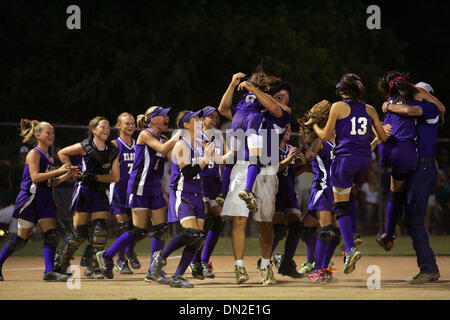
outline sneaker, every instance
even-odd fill
[[[215,201],[216,199],[217,204],[221,207],[223,207],[227,194],[222,192],[216,197]]]
[[[355,233],[357,232],[353,233],[354,245],[357,246],[361,245],[362,244],[362,240],[361,236],[357,233]]]
[[[170,287],[187,288],[193,288],[193,285],[185,278],[180,275],[173,277],[170,279]]]
[[[333,271],[335,270],[339,270],[336,268],[329,267],[327,268],[322,270],[323,275],[324,279],[324,281],[328,283],[335,282],[337,281],[337,279],[333,277]]]
[[[102,270],[98,269],[94,269],[91,274],[90,277],[91,278],[96,280],[103,279],[104,279],[105,275],[103,274]]]
[[[91,276],[94,272],[94,270],[88,267],[88,268],[85,269],[84,274],[86,277],[91,277]]]
[[[306,275],[303,273],[301,273],[297,271],[297,266],[294,260],[289,261],[283,260],[281,264],[278,269],[278,273],[282,275],[288,276],[295,279],[299,279],[304,277]]]
[[[278,268],[279,268],[282,263],[284,256],[285,255],[281,254],[278,253],[274,255],[273,262],[275,267]]]
[[[133,271],[129,268],[127,259],[122,261],[118,260],[115,264],[115,267],[117,271],[121,274],[133,274]]]
[[[349,274],[354,271],[356,264],[356,263],[361,257],[361,252],[354,247],[353,247],[348,254],[345,255],[344,262],[344,272],[345,274]]]
[[[155,281],[159,283],[160,284],[168,284],[170,283],[170,279],[166,278],[166,275],[164,271],[161,276],[157,277],[152,275],[151,272],[147,272],[146,276],[144,280],[146,281],[144,282],[149,282]]]
[[[436,281],[440,278],[440,274],[439,272],[433,273],[425,273],[419,272],[417,275],[412,278],[406,280],[407,283],[412,285],[417,284],[423,284],[427,282],[431,282]]]
[[[193,277],[200,280],[204,280],[203,269],[201,262],[191,262],[189,266],[190,269]]]
[[[243,283],[248,280],[249,280],[249,277],[245,268],[246,267],[240,266],[235,266],[236,281],[238,285],[239,284]]]
[[[215,278],[215,274],[213,272],[213,267],[211,261],[207,262],[209,263],[203,262],[202,261],[203,273],[204,277],[207,278],[213,279]]]
[[[251,213],[254,213],[258,211],[258,206],[254,193],[249,190],[250,189],[245,188],[243,191],[239,192],[238,197],[245,202],[247,207]]]
[[[162,276],[164,275],[163,267],[164,269],[164,267],[167,263],[166,259],[162,258],[160,255],[160,251],[156,251],[154,254],[152,263],[151,264],[151,274],[157,279]]]
[[[43,278],[44,281],[48,281],[63,282],[68,282],[66,281],[70,278],[68,277],[70,276],[61,274],[52,270],[47,273],[44,273]]]
[[[391,238],[388,237],[386,233],[381,234],[377,235],[376,240],[376,241],[385,251],[389,251],[393,248],[395,240],[396,237],[394,236]]]
[[[263,268],[260,263],[261,261],[262,260],[258,260],[259,264],[257,262],[257,268],[259,271],[261,275],[262,279],[262,284],[265,285],[274,285],[277,283],[276,282],[273,271],[271,265],[271,264]]]
[[[303,274],[304,276],[307,275],[308,275],[314,271],[315,263],[316,262],[310,263],[308,263],[306,262],[301,265],[301,270],[300,268],[299,273]]]
[[[125,255],[132,268],[136,270],[141,268],[141,265],[138,259],[137,258],[137,254],[133,251],[129,251],[125,253]]]
[[[97,261],[99,265],[99,267],[102,273],[109,279],[113,279],[114,275],[113,274],[113,270],[114,265],[113,261],[104,257],[105,250],[104,250],[96,253]]]

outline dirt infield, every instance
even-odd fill
[[[0,282],[0,299],[23,300],[112,300],[134,299],[157,300],[174,300],[193,299],[194,294],[196,300],[283,300],[354,299],[371,300],[398,299],[413,300],[418,299],[435,300],[450,299],[450,257],[436,257],[441,273],[440,281],[423,285],[413,286],[407,284],[403,281],[417,272],[416,257],[364,257],[358,262],[356,270],[351,275],[345,275],[342,270],[343,264],[340,258],[335,255],[336,268],[335,275],[337,282],[318,286],[308,279],[292,279],[276,274],[278,285],[266,287],[261,284],[259,274],[255,267],[257,257],[246,257],[245,262],[251,280],[239,286],[235,284],[233,257],[221,256],[212,257],[216,275],[215,279],[198,280],[192,278],[188,269],[187,277],[194,285],[194,289],[184,289],[172,288],[154,283],[147,283],[143,280],[148,269],[149,257],[141,257],[142,268],[127,276],[116,273],[113,280],[98,280],[86,279],[83,274],[78,289],[69,289],[66,283],[47,283],[42,281],[43,257],[10,257],[3,267],[4,282]],[[381,272],[381,289],[368,290],[367,281],[372,274],[367,272],[367,268],[371,265],[378,265]],[[165,270],[171,275],[175,270],[180,257],[175,257],[169,260]],[[305,261],[305,257],[295,257],[298,263]],[[72,261],[76,265],[79,261],[79,257]],[[75,282],[70,283],[76,287]]]

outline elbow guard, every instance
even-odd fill
[[[185,166],[181,171],[183,175],[186,180],[191,180],[197,176],[197,174],[199,174],[201,170],[200,166],[197,164],[193,166],[189,165]]]

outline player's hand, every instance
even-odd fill
[[[204,155],[205,159],[207,162],[212,159],[214,158],[215,154],[215,144],[212,142],[208,142],[210,143],[207,143],[204,149]]]
[[[245,81],[240,83],[237,89],[237,91],[240,91],[246,89],[244,90],[250,91],[251,87],[252,88],[254,87],[247,81]]]
[[[299,161],[301,165],[306,165],[308,162],[304,153],[300,152],[299,152],[297,156],[297,160]]]
[[[383,113],[387,113],[388,112],[387,108],[388,102],[384,102],[382,106],[382,111]]]
[[[67,172],[71,169],[71,165],[70,163],[66,163],[62,165],[58,170],[61,174],[63,174]]]
[[[298,150],[296,147],[291,147],[288,154],[287,158],[290,160],[291,160],[295,157],[296,157]]]
[[[389,124],[385,124],[384,123],[383,128],[385,132],[387,137],[389,138],[392,134],[392,126]]]
[[[182,134],[182,130],[180,129],[176,129],[173,133],[172,131],[172,135],[170,139],[170,140],[174,141],[178,141],[180,138]]]
[[[232,80],[230,84],[230,86],[234,88],[239,85],[240,82],[242,78],[243,78],[247,75],[243,74],[245,73],[239,72],[232,76]]]

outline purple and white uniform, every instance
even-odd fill
[[[315,176],[314,177],[309,202],[308,213],[312,215],[318,219],[316,211],[332,211],[332,204],[334,200],[333,194],[330,181],[330,169],[332,161],[333,144],[327,140],[327,142],[321,141],[323,147],[312,161],[312,169]]]
[[[299,207],[299,203],[297,195],[295,188],[295,159],[293,159],[287,167],[282,171],[277,173],[279,182],[278,192],[276,196],[276,212],[295,213],[300,213]],[[291,146],[287,144],[285,150],[280,148],[280,162],[286,159],[288,156]]]
[[[21,185],[20,186],[20,191],[16,199],[15,205],[12,216],[17,219],[21,219],[36,223],[41,219],[48,218],[56,218],[56,209],[52,194],[51,179],[37,184],[34,184],[31,179],[28,163],[26,165],[23,172]],[[35,146],[35,150],[39,151],[41,158],[40,156],[39,172],[43,173],[55,170],[53,158],[47,156],[44,151]]]
[[[189,218],[204,219],[204,215],[203,188],[200,173],[192,179],[186,180],[178,164],[174,161],[172,164],[170,189],[171,187],[170,200],[168,211],[168,222],[170,223],[179,221],[181,222]],[[188,146],[190,153],[191,166],[201,163],[203,156],[203,149],[201,143],[195,140],[194,148],[184,137],[180,139]]]
[[[113,215],[126,214],[124,213],[130,214],[131,213],[129,208],[127,208],[127,192],[128,182],[132,169],[135,156],[135,141],[133,138],[131,146],[127,145],[125,141],[119,137],[116,140],[119,156],[118,154],[119,160],[120,178],[119,182],[110,184],[109,194],[109,198],[111,206],[111,211],[109,212]]]
[[[418,155],[415,142],[416,134],[415,124],[417,118],[402,116],[395,113],[388,112],[385,117],[384,124],[390,124],[392,127],[392,134],[379,150],[380,154],[380,165],[382,166],[391,167],[391,174],[395,177],[397,175],[403,175],[416,169],[418,161]],[[421,104],[418,100],[405,103],[409,105],[413,106]]]
[[[146,209],[155,210],[168,206],[161,190],[161,180],[164,174],[164,165],[166,158],[164,155],[152,149],[146,144],[136,144],[135,151],[135,156],[128,184],[127,195],[127,207],[134,209]],[[146,130],[152,134],[156,138],[158,138],[153,131],[147,128]],[[164,141],[161,137],[159,142],[164,143]]]
[[[202,180],[203,188],[203,198],[205,202],[209,201],[215,203],[215,199],[221,191],[221,184],[222,186],[221,177],[221,170],[220,165],[211,160],[205,168],[201,171],[200,176]],[[221,140],[214,140],[216,154],[221,154],[223,148]],[[201,130],[202,139],[206,142],[210,142],[210,140],[206,134]]]
[[[108,211],[110,210],[110,205],[107,193],[107,191],[94,191],[90,189],[83,181],[77,181],[74,186],[74,190],[70,207],[69,206],[69,211],[83,212],[87,212],[89,213],[93,212]],[[87,154],[78,156],[77,162],[76,164],[81,172],[84,174],[86,172],[91,172],[94,166],[93,161]],[[93,140],[91,140],[92,146],[98,150],[98,149]],[[99,152],[103,152],[108,149],[108,145],[106,143],[105,150]]]
[[[372,127],[373,119],[367,114],[365,103],[353,102],[349,100],[342,100],[350,106],[350,113],[348,117],[336,121],[335,132],[336,136],[335,141],[335,146],[333,153],[335,157],[331,164],[330,177],[332,186],[345,189],[352,187],[353,184],[361,181],[367,175],[371,161],[371,153]]]
[[[257,99],[253,93],[248,93],[243,95],[242,99],[239,102],[236,107],[232,108],[231,111],[233,116],[233,120],[230,128],[234,130],[241,129],[245,132],[248,130],[252,129],[257,132],[260,130],[262,121],[263,121],[263,116],[261,111],[266,110]]]

